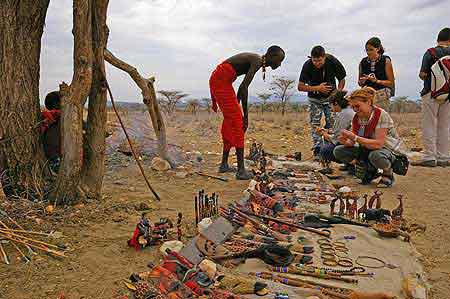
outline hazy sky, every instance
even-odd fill
[[[448,15],[450,8],[450,0],[410,0],[406,1],[380,0],[324,0],[318,1],[284,0],[110,0],[108,19],[110,34],[108,48],[119,57],[134,65],[146,76],[155,75],[157,79],[157,89],[180,89],[196,97],[209,96],[208,81],[211,72],[218,63],[236,53],[247,51],[263,53],[268,46],[276,43],[286,50],[286,58],[281,67],[275,71],[269,71],[265,84],[262,80],[262,75],[258,73],[250,87],[250,94],[267,91],[271,77],[275,75],[286,76],[298,80],[299,72],[313,45],[320,44],[341,60],[347,71],[347,89],[355,89],[358,63],[365,54],[363,45],[372,36],[380,37],[388,55],[392,58],[396,77],[397,95],[407,95],[416,99],[422,84],[417,76],[424,51],[435,44],[438,31],[444,27],[450,26]],[[41,97],[51,90],[57,89],[60,82],[65,81],[69,83],[72,77],[72,64],[73,38],[71,33],[72,25],[72,9],[70,0],[50,0],[43,40],[41,66]],[[108,67],[107,76],[117,99],[128,101],[141,101],[140,92],[126,74]]]

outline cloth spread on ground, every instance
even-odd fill
[[[391,265],[398,267],[394,269],[386,267],[378,269],[371,269],[367,268],[365,272],[374,272],[373,277],[357,276],[358,284],[352,284],[331,280],[323,280],[318,278],[293,275],[288,275],[294,278],[300,278],[316,282],[320,282],[339,287],[343,287],[366,292],[378,292],[383,291],[397,296],[397,298],[404,298],[401,290],[402,280],[402,273],[406,275],[424,275],[424,271],[418,259],[418,255],[416,251],[410,244],[400,239],[381,238],[375,231],[370,228],[361,227],[349,225],[337,225],[333,228],[332,241],[344,241],[349,251],[348,257],[352,259],[354,264],[357,256],[371,256],[376,257]],[[267,265],[262,261],[258,259],[248,259],[245,263],[238,266],[235,270],[245,273],[267,271]],[[289,298],[295,298],[304,299],[305,297],[297,294],[297,288],[265,280],[268,285],[267,289],[272,293],[281,292],[285,292],[289,294]],[[317,247],[315,251],[312,255],[314,258],[314,265],[321,265],[321,251]],[[303,232],[298,232],[293,235],[293,240],[302,235],[307,235]],[[354,236],[355,240],[344,240],[344,236]],[[316,240],[319,238],[311,234],[307,234],[308,238]],[[245,296],[248,298],[259,298],[257,295]]]
[[[218,106],[223,114],[223,121],[221,131],[225,151],[233,147],[238,148],[244,148],[244,141],[243,118],[242,111],[235,92],[232,85],[236,78],[236,73],[231,64],[223,62],[214,70],[209,81],[211,97],[212,99],[213,110],[216,111]]]

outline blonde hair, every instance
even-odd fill
[[[368,103],[371,105],[373,105],[375,99],[376,93],[375,89],[374,89],[370,87],[363,87],[352,92],[347,98],[348,101],[359,101]]]

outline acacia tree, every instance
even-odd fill
[[[172,114],[175,110],[178,103],[184,98],[188,96],[189,95],[182,92],[183,91],[171,90],[159,90],[158,92],[162,97],[159,101],[164,102],[166,109],[166,110],[168,114]]]
[[[273,81],[272,81],[270,85],[270,89],[273,93],[276,98],[280,100],[281,106],[281,112],[284,117],[286,105],[287,103],[294,93],[294,90],[295,80],[290,79],[285,77],[275,77]]]
[[[272,94],[268,93],[258,93],[257,96],[258,98],[261,102],[261,114],[265,114],[264,113],[267,103],[267,101],[271,98]]]
[[[188,100],[186,109],[192,113],[194,115],[196,114],[200,106],[200,103],[198,99],[191,99],[189,100]]]
[[[39,101],[40,58],[41,42],[49,0],[1,0],[0,5],[0,115],[2,120],[0,124],[0,167],[2,171],[2,184],[6,195],[41,199],[46,188],[45,178],[50,174],[45,166],[45,160],[42,146],[39,139],[40,106]]]
[[[201,103],[203,104],[205,108],[208,113],[211,113],[212,103],[212,99],[207,97],[201,99]]]

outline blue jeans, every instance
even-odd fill
[[[337,162],[337,161],[333,153],[333,151],[336,146],[335,144],[331,143],[325,143],[321,145],[320,148],[319,154],[323,161],[331,162],[332,161]]]

